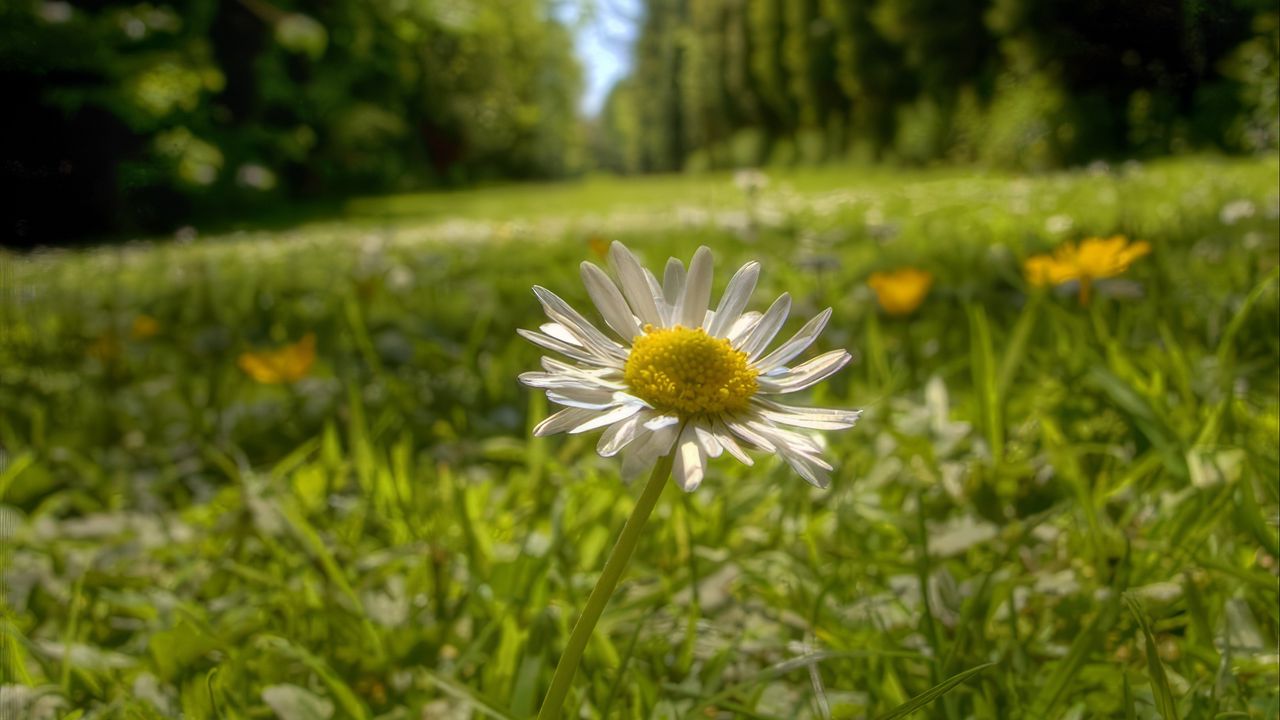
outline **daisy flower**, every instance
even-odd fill
[[[768,351],[790,311],[791,298],[784,293],[763,313],[745,311],[759,274],[760,263],[748,262],[733,276],[715,309],[709,309],[714,262],[710,249],[699,247],[688,268],[675,258],[668,260],[661,284],[622,243],[613,242],[608,253],[619,283],[591,262],[583,262],[581,272],[585,287],[612,335],[608,335],[549,290],[535,285],[534,292],[551,321],[537,331],[519,330],[523,337],[568,359],[542,358],[543,371],[521,374],[523,384],[545,390],[549,400],[564,407],[534,428],[535,436],[604,430],[597,447],[600,456],[623,455],[623,477],[635,477],[666,455],[673,454],[672,476],[685,491],[695,490],[704,478],[707,460],[727,453],[747,465],[754,463],[746,448],[779,455],[803,478],[820,488],[828,486],[832,467],[822,456],[822,446],[807,430],[834,430],[852,427],[861,411],[799,407],[778,402],[778,396],[810,388],[842,368],[851,358],[845,350],[832,350],[792,367],[788,365],[811,345],[831,318],[829,308],[810,320],[792,337]]]

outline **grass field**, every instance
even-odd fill
[[[806,398],[811,404],[866,409],[856,428],[825,436],[836,469],[830,490],[814,490],[774,457],[748,468],[722,458],[692,495],[669,486],[584,658],[568,717],[673,718],[879,718],[938,685],[951,688],[920,711],[935,718],[1275,718],[1280,711],[1277,506],[1280,471],[1280,181],[1275,159],[1189,159],[1032,177],[836,169],[774,174],[766,188],[744,193],[727,177],[616,180],[351,201],[328,218],[280,231],[242,231],[73,252],[0,255],[0,528],[4,598],[0,629],[0,718],[526,718],[536,711],[564,641],[640,488],[621,483],[617,461],[596,457],[594,434],[531,439],[529,429],[550,412],[542,395],[516,384],[541,354],[514,332],[545,322],[529,287],[541,284],[587,310],[577,264],[620,238],[655,268],[706,243],[717,252],[717,296],[735,266],[755,258],[764,266],[753,310],[786,290],[796,305],[784,335],[829,305],[834,319],[811,353],[847,346],[854,362]],[[1118,234],[1149,242],[1153,251],[1079,303],[1077,288],[1029,288],[1021,262],[1062,242]],[[925,304],[905,319],[882,313],[865,281],[873,270],[922,267],[936,278]],[[316,361],[277,359],[306,377],[277,385],[256,382],[241,356],[292,344],[313,333]]]

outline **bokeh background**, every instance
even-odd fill
[[[828,306],[834,319],[812,353],[847,347],[854,361],[807,402],[865,409],[859,426],[824,439],[836,469],[831,489],[814,490],[773,457],[748,467],[717,460],[696,494],[668,488],[584,659],[566,714],[594,718],[1095,718],[1275,718],[1280,711],[1278,508],[1280,504],[1280,118],[1280,13],[1273,3],[854,0],[492,0],[16,2],[0,4],[0,161],[0,718],[525,718],[535,713],[562,646],[636,494],[588,435],[533,439],[528,430],[555,408],[515,381],[541,354],[514,333],[544,323],[530,286],[544,285],[594,318],[577,270],[623,240],[653,268],[707,244],[717,253],[717,293],[741,262],[763,263],[755,310],[783,291],[795,302],[784,336]]]
[[[840,2],[567,0],[276,3],[261,0],[152,3],[17,1],[1,10],[0,66],[10,109],[3,140],[6,240],[26,245],[56,243],[88,235],[168,232],[197,221],[226,224],[285,212],[320,211],[353,194],[461,187],[498,180],[577,177],[596,171],[635,173],[852,162],[921,165],[951,163],[1036,171],[1106,159],[1132,159],[1203,150],[1248,153],[1275,147],[1277,111],[1276,8],[1266,1],[1073,3],[1018,0]]]

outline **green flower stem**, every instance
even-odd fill
[[[664,489],[673,465],[674,454],[670,453],[658,460],[646,485],[623,529],[588,600],[582,614],[575,625],[554,673],[553,678],[538,715],[538,720],[555,720],[559,718],[582,655],[596,625],[630,560],[645,525]]]

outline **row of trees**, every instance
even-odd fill
[[[493,178],[557,177],[592,168],[640,172],[853,160],[915,163],[974,162],[1034,169],[1112,157],[1212,148],[1243,152],[1276,147],[1279,26],[1275,0],[646,0],[631,75],[614,89],[600,117],[585,125],[576,108],[581,82],[570,29],[554,18],[563,3],[578,2],[589,12],[596,0],[18,0],[0,4],[0,82],[9,111],[0,144],[0,190],[10,201],[0,213],[0,242],[32,244],[115,230],[155,231],[218,215],[235,217],[342,195],[462,184]]]
[[[600,119],[593,144],[604,165],[625,172],[852,159],[907,162],[970,161],[1034,169],[1109,157],[1153,154],[1210,147],[1243,152],[1275,147],[1277,136],[1277,14],[1274,2],[1265,0],[647,0],[632,75],[615,88]]]
[[[114,230],[159,230],[214,212],[241,213],[272,203],[282,206],[304,198],[465,183],[492,177],[544,177],[564,174],[582,165],[581,123],[576,112],[581,80],[569,29],[552,17],[552,0],[168,0],[164,2],[19,0],[0,4],[0,81],[8,109],[3,140],[3,192],[16,203],[6,212],[4,234],[11,242],[47,242],[67,235]]]

